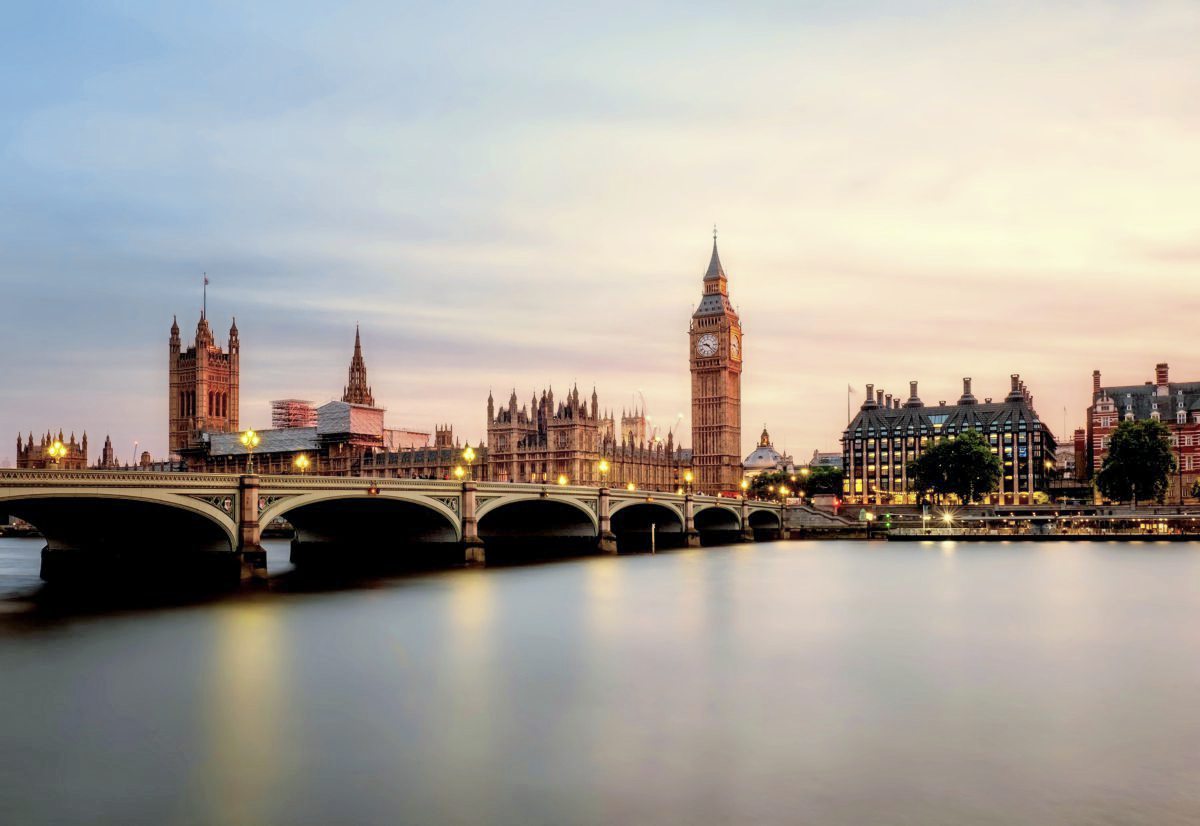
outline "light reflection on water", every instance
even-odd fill
[[[185,607],[49,620],[0,616],[0,822],[221,823],[946,823],[1190,823],[1200,820],[1200,657],[1200,548],[1188,545],[873,544],[829,542],[764,544],[390,579],[362,588],[313,593],[268,593]],[[41,545],[0,539],[0,572],[20,571]]]

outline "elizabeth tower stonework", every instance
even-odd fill
[[[692,384],[692,438],[695,490],[707,494],[738,491],[741,473],[740,420],[740,384],[743,353],[740,321],[729,300],[726,275],[720,262],[715,233],[712,255],[704,280],[704,294],[692,317],[689,334]]]

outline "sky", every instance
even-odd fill
[[[914,378],[926,403],[956,399],[969,375],[977,397],[1005,395],[1009,373],[1020,373],[1055,433],[1081,425],[1095,368],[1113,385],[1150,381],[1156,361],[1170,362],[1173,380],[1200,380],[1200,2],[898,2],[312,3],[43,2],[7,9],[0,56],[0,430],[0,461],[13,459],[16,432],[88,431],[94,457],[106,433],[126,460],[135,441],[158,457],[166,453],[167,342],[172,316],[193,336],[207,271],[209,317],[220,340],[236,315],[242,343],[241,423],[267,427],[270,398],[339,398],[359,323],[370,381],[390,425],[428,429],[443,421],[474,442],[485,436],[485,398],[597,387],[604,407],[641,405],[690,443],[687,324],[710,255],[712,225],[745,330],[742,447],[748,454],[765,422],[776,445],[800,458],[837,448],[848,401],[860,404],[865,382],[905,395]]]

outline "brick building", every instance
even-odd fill
[[[1153,419],[1161,421],[1169,428],[1178,466],[1177,472],[1171,476],[1166,502],[1178,502],[1182,491],[1182,501],[1195,501],[1190,495],[1192,486],[1200,477],[1200,382],[1173,383],[1169,381],[1169,367],[1167,363],[1160,363],[1156,365],[1154,380],[1137,385],[1103,386],[1099,369],[1093,372],[1092,402],[1087,412],[1086,458],[1085,467],[1089,469],[1089,479],[1094,479],[1102,465],[1112,433],[1121,421]]]

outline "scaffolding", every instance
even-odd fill
[[[317,420],[316,410],[311,401],[295,399],[285,399],[271,401],[272,419],[272,427],[278,429],[301,428],[315,427]]]

